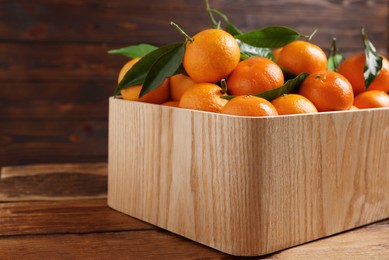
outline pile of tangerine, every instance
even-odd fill
[[[327,70],[327,56],[320,47],[308,42],[296,40],[274,51],[276,62],[263,57],[251,57],[240,62],[240,49],[234,37],[222,29],[206,29],[193,36],[193,41],[187,41],[182,64],[188,76],[181,74],[175,75],[165,80],[162,85],[146,94],[142,98],[138,98],[142,85],[134,86],[123,89],[121,93],[123,99],[159,104],[197,110],[244,116],[273,116],[277,115],[311,113],[368,108],[389,107],[389,61],[383,56],[383,65],[378,75],[365,91],[363,74],[365,62],[365,53],[359,53],[351,56],[343,61],[337,72]],[[277,88],[284,84],[284,77],[281,67],[296,75],[305,72],[310,74],[302,83],[297,93],[283,95],[271,101],[253,95]],[[134,58],[124,65],[119,74],[118,82],[120,82],[125,74],[140,58]],[[220,97],[225,94],[217,83],[226,78],[228,94],[236,96],[229,101]]]

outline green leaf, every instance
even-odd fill
[[[335,55],[331,55],[328,59],[327,69],[333,71],[337,71],[338,68],[344,58],[342,54],[333,54]]]
[[[254,56],[259,56],[267,58],[273,61],[275,61],[275,58],[271,49],[267,48],[261,48],[252,46],[248,44],[244,43],[237,39],[237,42],[240,48],[241,55],[241,59],[243,60]]]
[[[294,74],[285,68],[281,66],[280,67],[282,71],[284,76],[284,80],[286,81],[292,79],[294,79],[297,75]]]
[[[152,45],[146,44],[141,44],[137,45],[133,45],[118,49],[108,51],[108,53],[113,54],[117,54],[132,58],[142,57],[153,51],[157,49],[157,47]]]
[[[141,90],[139,97],[141,97],[160,86],[166,78],[171,76],[175,74],[180,67],[184,56],[185,44],[181,43],[171,50],[162,54],[154,63],[150,69],[146,77]]]
[[[178,67],[178,68],[174,74],[174,75],[178,74],[182,74],[186,76],[189,76],[182,64]]]
[[[300,34],[291,28],[279,26],[272,26],[274,27],[269,27],[243,34],[234,36],[235,38],[240,40],[245,43],[255,47],[270,48],[277,48],[282,47],[287,44],[299,38]]]
[[[364,27],[362,27],[361,30],[363,40],[365,48],[365,52],[366,62],[364,67],[364,71],[365,89],[367,90],[372,81],[374,80],[379,73],[382,68],[383,60],[383,58],[376,53],[376,50],[373,44],[369,41],[366,33],[365,32]]]
[[[142,58],[125,74],[123,78],[119,83],[115,91],[114,96],[118,95],[122,89],[132,86],[136,85],[143,84],[148,73],[154,63],[160,57],[166,53],[169,52],[179,46],[183,45],[183,43],[173,43],[161,47],[151,52]]]
[[[267,91],[264,92],[256,95],[255,96],[261,97],[266,99],[269,101],[271,101],[276,98],[282,95],[291,93],[294,90],[299,87],[305,79],[310,74],[306,73],[302,73],[293,79],[288,80],[284,85],[278,88]]]
[[[231,22],[227,21],[226,24],[226,31],[232,35],[233,36],[240,35],[242,34],[240,30],[234,25]]]
[[[293,79],[287,81],[283,86],[267,91],[257,94],[252,95],[255,96],[263,98],[269,101],[271,101],[276,98],[282,95],[291,93],[294,90],[298,88],[309,74],[307,73],[302,73]],[[230,95],[228,96],[221,96],[222,98],[230,100],[234,98],[236,96],[232,96]]]
[[[337,71],[338,68],[344,58],[344,57],[339,50],[336,45],[336,38],[333,38],[328,57],[327,69],[333,71]]]

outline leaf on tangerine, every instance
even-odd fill
[[[369,86],[377,76],[379,73],[382,67],[383,62],[383,58],[377,54],[376,50],[373,44],[369,41],[366,33],[365,32],[364,27],[362,27],[361,30],[363,40],[365,48],[365,62],[364,71],[365,89],[367,90]]]
[[[142,58],[125,74],[123,78],[119,83],[114,93],[115,96],[119,94],[121,90],[131,86],[143,84],[146,78],[146,77],[154,63],[162,56],[167,53],[175,49],[179,46],[185,45],[182,42],[180,43],[174,43],[168,44],[157,49],[153,51],[146,55]]]
[[[158,47],[148,44],[141,44],[137,45],[132,45],[122,48],[111,50],[107,52],[110,54],[117,54],[132,58],[142,57],[157,49]]]

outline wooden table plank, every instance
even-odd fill
[[[111,209],[106,205],[106,187],[107,169],[107,163],[85,163],[81,164],[63,164],[33,165],[5,167],[0,171],[0,259],[128,259],[134,258],[185,259],[205,258],[214,259],[227,259],[232,257],[169,232]],[[389,253],[389,218],[380,222],[312,242],[269,255],[255,258],[257,259],[384,259]]]
[[[20,201],[43,200],[61,200],[93,198],[105,198],[107,190],[107,163],[85,163],[81,164],[55,164],[3,167],[0,173],[0,201]]]
[[[165,231],[148,230],[150,231],[140,231],[105,233],[71,234],[50,235],[42,236],[37,235],[25,236],[19,236],[0,238],[0,259],[106,259],[200,259],[209,258],[214,259],[231,258],[222,253],[186,239]]]
[[[140,259],[147,258],[170,259],[205,259],[226,259],[232,257],[184,238],[165,231],[153,230],[144,230],[140,231],[107,232],[99,233],[34,235],[0,237],[0,259],[40,259],[44,258],[55,259]],[[389,254],[389,220],[360,229],[316,241],[269,255],[256,258],[259,259],[367,259],[385,259]]]
[[[108,167],[107,163],[102,162],[100,163],[94,163],[64,164],[37,164],[33,165],[11,166],[1,168],[0,175],[1,179],[11,178],[16,177],[21,177],[37,175],[51,174],[66,173],[85,174],[89,174],[107,176]]]
[[[0,237],[5,236],[13,236],[30,234],[39,235],[43,235],[59,233],[85,233],[96,232],[119,231],[159,229],[157,227],[114,210],[108,207],[106,199],[96,199],[94,200],[77,200],[55,201],[19,202],[4,203],[0,203]]]

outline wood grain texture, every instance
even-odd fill
[[[0,238],[0,258],[5,260],[18,259],[91,259],[205,259],[231,259],[232,257],[206,247],[170,233],[152,230],[146,231],[117,232],[111,233],[69,234],[38,236],[19,236],[8,238]]]
[[[0,202],[17,201],[54,200],[61,200],[93,198],[105,198],[107,187],[107,163],[94,163],[92,164],[57,164],[26,166],[6,167],[2,168],[0,175]],[[54,186],[49,189],[47,187]]]
[[[4,166],[26,164],[49,163],[66,163],[89,162],[103,162],[107,161],[107,143],[108,127],[106,121],[92,121],[86,120],[64,121],[47,121],[42,119],[40,120],[18,120],[6,121],[0,120],[0,165]]]
[[[48,43],[14,43],[0,42],[0,83],[5,84],[10,81],[15,82],[40,82],[51,81],[55,84],[72,80],[96,82],[100,80],[111,80],[113,86],[104,86],[107,88],[115,87],[117,81],[118,70],[128,58],[108,54],[107,52],[110,48],[102,43],[88,44],[83,44],[60,43],[56,44]],[[64,93],[68,90],[63,89]]]
[[[237,258],[222,253],[171,233],[154,230],[145,230],[135,231],[109,232],[77,234],[70,233],[62,234],[36,235],[0,237],[0,248],[5,249],[0,251],[0,259],[40,259],[44,258],[55,259],[142,259],[150,258],[167,259],[235,259]],[[389,225],[387,221],[335,236],[323,239],[282,251],[274,254],[261,257],[257,257],[253,259],[277,259],[284,260],[291,259],[295,260],[316,259],[351,259],[355,260],[376,259],[385,259],[389,252],[388,237]]]
[[[193,34],[206,27],[210,28],[211,24],[201,1],[193,0],[185,1],[171,0],[162,2],[153,0],[141,2],[117,0],[108,3],[104,1],[83,1],[71,0],[56,2],[45,0],[33,1],[23,0],[18,2],[6,1],[0,14],[0,34],[3,40],[45,42],[49,41],[58,42],[78,42],[85,43],[96,42],[130,44],[138,42],[147,42],[157,44],[164,44],[168,42],[181,40],[181,36],[171,28],[170,21],[174,21],[181,25],[189,34]],[[248,31],[272,25],[284,25],[293,27],[305,34],[309,34],[316,27],[321,28],[317,37],[319,43],[325,48],[329,48],[332,37],[337,37],[341,48],[361,48],[359,26],[364,25],[379,49],[388,51],[388,0],[362,1],[333,1],[329,0],[311,1],[302,0],[294,1],[269,0],[259,1],[242,0],[238,1],[224,0],[211,0],[211,5],[227,14],[231,20],[244,31]]]
[[[86,200],[76,195],[66,200],[34,201],[20,201],[0,203],[0,255],[0,259],[110,259],[143,259],[147,258],[170,259],[235,259],[235,258],[176,235],[161,230],[154,226],[109,208],[105,199],[99,199],[95,197]],[[389,252],[389,219],[340,234],[281,251],[273,254],[254,258],[257,259],[339,259],[383,259]],[[1,169],[2,176],[0,182],[10,178],[18,178],[21,185],[25,182],[30,182],[29,176],[39,175],[52,181],[45,181],[46,190],[41,194],[48,194],[50,190],[55,190],[57,184],[51,176],[56,172],[70,172],[82,174],[91,173],[91,179],[85,181],[85,185],[92,185],[98,181],[99,177],[106,175],[106,164],[99,163],[93,164],[63,164],[31,165],[6,167]],[[72,187],[72,181],[67,184]]]
[[[28,99],[23,102],[23,107],[20,102],[9,101],[5,101],[0,104],[1,111],[5,113],[0,116],[0,119],[6,122],[9,120],[16,121],[23,121],[27,118],[48,121],[53,120],[74,121],[86,119],[95,121],[97,120],[106,121],[108,116],[108,105],[106,101],[100,100],[71,100],[49,99]],[[94,114],[90,112],[94,110]]]
[[[344,260],[351,259],[355,260],[372,259],[386,259],[389,254],[389,247],[388,243],[389,239],[389,219],[375,224],[327,238],[319,240],[279,252],[270,256],[265,259],[316,259],[320,260],[335,259],[340,259]],[[364,235],[360,236],[362,231]]]
[[[366,110],[354,112],[350,111],[268,118],[235,117],[126,101],[110,98],[108,204],[113,208],[222,251],[235,255],[262,255],[389,217],[388,188],[389,180],[387,155],[389,151],[389,109]]]
[[[29,82],[26,86],[23,81],[0,84],[1,88],[0,105],[0,120],[7,122],[9,121],[40,120],[46,121],[61,120],[61,121],[100,120],[107,121],[108,115],[108,103],[106,97],[113,94],[114,85],[112,82],[102,81],[97,84],[90,81],[80,81],[74,80],[62,82],[47,81],[43,82]]]
[[[101,175],[103,176],[107,176],[107,163],[83,163],[81,164],[41,164],[18,166],[13,166],[5,167],[1,168],[0,175],[0,179],[3,180],[7,178],[23,177],[39,175],[45,175],[63,173],[86,174],[92,174],[97,176]]]
[[[156,227],[116,211],[111,210],[107,205],[106,199],[98,199],[96,195],[93,200],[87,200],[75,197],[62,201],[45,201],[23,202],[0,203],[0,238],[6,236],[35,235],[41,235],[70,233],[112,232],[130,230],[146,230],[157,229]]]

